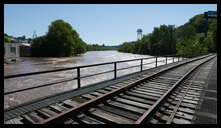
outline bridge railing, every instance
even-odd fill
[[[119,71],[137,67],[140,67],[140,72],[143,72],[143,66],[146,65],[154,64],[155,62],[155,67],[157,67],[159,62],[166,62],[162,65],[164,65],[168,64],[168,60],[171,60],[172,58],[172,63],[177,62],[178,62],[184,59],[182,56],[183,55],[167,55],[165,56],[156,56],[147,58],[143,58],[126,60],[111,62],[95,64],[79,66],[74,67],[57,69],[51,70],[34,72],[18,74],[4,76],[4,80],[9,79],[34,75],[37,75],[41,74],[58,72],[63,71],[72,70],[76,70],[77,72],[77,77],[61,80],[43,84],[41,85],[36,86],[23,89],[20,89],[13,91],[4,92],[4,95],[7,95],[20,92],[26,91],[38,88],[40,88],[53,85],[70,81],[77,80],[77,87],[78,89],[81,88],[81,79],[99,75],[112,72],[114,73],[114,78],[112,79],[116,79],[118,78],[117,73]],[[113,64],[114,67],[113,70],[110,70],[97,73],[88,75],[81,76],[81,69],[89,67],[92,67],[104,65],[108,65],[109,64]],[[119,68],[117,68],[118,64],[125,62],[130,62],[133,61],[140,61],[140,64],[127,67]],[[144,60],[148,60],[149,59],[153,59],[156,60],[151,62],[145,63],[143,63]],[[165,57],[165,59],[161,60],[159,60],[159,57]],[[177,58],[177,61],[175,61],[175,58]]]

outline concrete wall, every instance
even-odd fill
[[[20,51],[19,46],[22,44],[16,43],[4,43],[4,57],[20,57]]]

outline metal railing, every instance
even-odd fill
[[[21,92],[38,88],[49,86],[60,83],[62,83],[70,81],[77,80],[77,87],[78,89],[81,88],[81,79],[84,78],[90,77],[107,73],[114,72],[114,78],[112,79],[117,79],[117,71],[124,70],[137,67],[140,67],[140,72],[143,72],[143,66],[155,63],[155,67],[157,67],[159,62],[163,62],[165,61],[165,63],[164,65],[168,64],[168,57],[172,58],[172,63],[174,63],[175,62],[174,58],[178,58],[177,62],[179,62],[181,58],[183,60],[182,56],[180,55],[167,55],[165,56],[159,56],[161,57],[165,57],[165,60],[158,60],[159,57],[155,56],[155,57],[144,58],[134,59],[119,61],[103,63],[95,64],[80,66],[73,67],[67,68],[58,69],[43,71],[36,72],[26,73],[11,75],[4,76],[4,80],[6,79],[10,79],[15,78],[22,77],[26,76],[43,74],[48,73],[52,73],[62,71],[73,70],[77,70],[77,77],[73,78],[66,79],[58,81],[52,82],[37,86],[23,89],[16,90],[14,91],[4,92],[4,95],[7,95],[19,92]],[[88,75],[82,76],[81,75],[81,69],[89,67],[92,67],[104,65],[108,65],[109,64],[113,64],[114,68],[113,70],[106,71]],[[123,63],[126,62],[130,62],[133,61],[140,61],[140,64],[122,68],[117,69],[117,64]],[[143,63],[144,60],[153,59],[155,58],[155,61],[146,63]]]

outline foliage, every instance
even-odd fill
[[[76,31],[72,28],[70,24],[65,22],[62,20],[55,20],[57,21],[53,21],[49,27],[48,33],[44,36],[39,37],[33,40],[32,49],[32,55],[35,56],[45,56],[49,57],[50,56],[57,57],[70,56],[80,54],[85,52],[86,50],[86,43],[81,39]]]
[[[137,43],[135,42],[127,42],[123,43],[122,45],[120,45],[118,50],[121,52],[125,52],[132,53],[134,52],[133,48],[134,50],[134,43]]]
[[[189,24],[185,24],[185,25],[178,28],[177,27],[176,35],[177,33],[177,38],[180,39],[187,39],[194,38],[196,35],[196,30],[193,25]]]
[[[39,56],[43,57],[41,56],[46,56],[45,53],[47,49],[48,48],[44,46],[48,44],[45,42],[47,42],[46,38],[47,40],[46,36],[40,36],[42,37],[35,38],[33,41],[31,49],[32,55],[33,56],[39,57]]]
[[[11,41],[11,37],[6,34],[4,34],[4,42],[6,43],[10,43]]]
[[[142,39],[132,42],[126,42],[124,43],[120,46],[119,51],[124,52],[128,52],[142,54],[159,55],[168,54],[172,54],[176,52],[176,42],[175,27],[172,25],[161,25],[159,28],[155,27],[152,33],[147,35],[144,35]]]
[[[189,20],[189,24],[191,24],[195,29],[196,33],[206,33],[208,31],[208,27],[209,23],[208,22],[204,16],[204,14],[200,14],[195,16]]]
[[[210,23],[209,28],[207,34],[207,36],[204,41],[206,42],[209,52],[216,52],[217,50],[217,20],[210,20]]]
[[[20,37],[18,37],[15,39],[22,40],[26,40],[26,36],[24,35]]]
[[[144,37],[140,40],[130,42],[126,42],[121,45],[120,44],[119,51],[124,52],[143,54],[158,55],[178,54],[186,54],[195,56],[209,52],[216,52],[217,48],[217,19],[206,19],[203,14],[199,14],[190,19],[187,23],[176,28],[172,25],[162,25],[159,27],[155,27],[152,33],[142,36]]]
[[[209,52],[216,52],[216,41],[217,21],[216,19],[212,19],[206,20],[203,15],[204,14],[199,14],[201,15],[197,15],[190,19],[188,23],[184,24],[184,25],[177,28],[177,50],[178,54],[190,54],[195,56],[198,55]]]
[[[117,50],[118,47],[116,46],[106,46],[103,44],[104,45],[92,44],[88,44],[87,47],[87,51],[95,51],[108,50]]]
[[[204,45],[199,42],[196,41],[198,40],[192,39],[187,39],[185,40],[180,40],[177,44],[177,54],[180,54],[190,56],[190,55],[192,56],[196,56],[200,54],[204,54],[207,53],[207,48],[203,46]]]
[[[151,35],[150,38],[149,43],[150,41],[150,54],[153,55],[160,55],[175,54],[176,52],[176,39],[175,30],[176,30],[174,26],[172,25],[167,25],[169,26],[163,25],[162,25],[158,28],[154,28],[154,30]]]

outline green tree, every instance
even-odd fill
[[[209,28],[207,33],[207,37],[204,39],[206,40],[204,40],[207,45],[209,52],[216,52],[217,48],[217,20],[215,19],[211,19],[210,22]]]
[[[57,20],[52,22],[46,35],[38,38],[34,39],[33,44],[33,48],[32,48],[34,57],[35,56],[61,56],[59,57],[66,56],[70,56],[80,54],[85,52],[86,50],[86,46],[84,42],[81,39],[78,34],[72,27],[69,23],[67,23],[62,20]],[[36,51],[40,50],[37,48],[42,48],[40,53]]]
[[[207,53],[207,51],[208,49],[194,39],[188,39],[184,40],[179,40],[181,41],[177,43],[177,54],[187,55],[185,56],[189,57],[193,57],[201,54]]]
[[[133,51],[134,47],[134,44],[137,42],[127,42],[123,43],[122,45],[120,45],[118,50],[121,52],[133,53],[134,49]]]
[[[198,35],[197,34],[195,30],[195,26],[194,28],[193,25],[187,24],[189,25],[184,26],[180,32],[179,30],[180,34],[179,32],[180,35],[178,39],[177,40],[176,51],[177,49],[177,54],[183,54],[190,57],[191,56],[195,56],[206,53],[208,49],[207,48],[204,42],[204,37],[202,37]]]
[[[196,33],[206,33],[208,30],[209,23],[208,22],[204,16],[204,14],[201,14],[197,15],[190,19],[188,24],[189,24],[193,25],[194,29],[195,27]]]
[[[34,39],[31,47],[32,56],[41,57],[47,56],[48,52],[47,51],[48,47],[46,45],[48,41],[47,40],[46,36],[40,36],[42,37],[38,37]]]
[[[157,55],[174,54],[176,53],[176,36],[175,29],[174,25],[161,25],[159,28],[157,27],[154,28],[153,32],[147,35],[144,35],[142,39],[132,42],[126,42],[122,44],[119,48],[119,51],[124,52],[134,53],[143,54]]]
[[[176,37],[175,33],[176,29],[175,29],[174,25],[162,25],[158,28],[154,28],[154,30],[151,35],[149,40],[150,46],[150,54],[153,55],[160,55],[175,54],[176,52]]]
[[[149,54],[150,49],[149,51],[150,47],[150,41],[149,41],[151,34],[146,34],[148,35],[144,35],[142,39],[140,41],[140,45],[138,53],[141,54]]]
[[[189,24],[187,24],[185,25],[178,28],[177,27],[176,35],[177,33],[177,38],[186,39],[194,38],[196,35],[196,30],[193,25]]]

